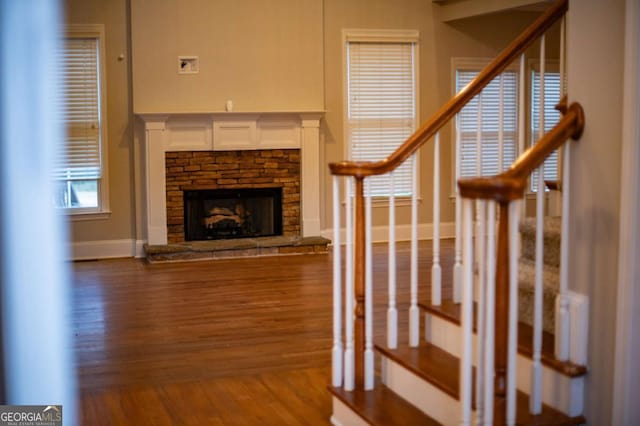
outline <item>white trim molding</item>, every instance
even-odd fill
[[[72,254],[70,260],[85,260],[134,257],[139,258],[144,257],[144,251],[143,249],[144,241],[131,239],[122,239],[118,240],[108,240],[96,241],[76,242],[70,243],[68,253]]]
[[[343,38],[345,42],[365,42],[388,43],[419,43],[420,34],[418,30],[379,29],[343,29]]]
[[[613,406],[611,424],[620,425],[640,425],[640,406],[633,402],[640,391],[640,367],[636,361],[640,346],[640,266],[637,261],[640,257],[640,171],[638,167],[640,159],[640,6],[636,0],[626,0],[626,22],[623,115],[621,166],[620,218],[617,298],[614,376],[613,383]]]
[[[547,6],[542,0],[461,0],[457,1],[437,0],[433,0],[438,6],[436,13],[440,21],[445,22],[450,22],[466,18],[473,17],[509,10],[528,7],[527,10],[538,11],[543,11]]]

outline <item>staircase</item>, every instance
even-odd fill
[[[428,301],[419,304],[424,317],[424,338],[415,349],[406,344],[399,344],[397,349],[389,349],[384,341],[376,342],[375,349],[381,360],[380,380],[371,391],[346,392],[343,388],[328,386],[334,397],[334,416],[331,421],[337,425],[367,424],[380,425],[421,425],[454,424],[460,410],[459,395],[459,367],[461,352],[460,305],[451,300],[444,300],[437,306]],[[533,317],[532,311],[535,275],[535,218],[526,218],[521,222],[522,255],[519,265],[519,311],[517,367],[518,383],[516,424],[583,424],[586,420],[581,414],[583,410],[584,379],[587,373],[586,366],[556,359],[554,352],[555,301],[559,285],[560,217],[545,217],[544,225],[545,257],[544,270],[545,284],[543,316],[544,328],[541,353],[542,377],[545,386],[542,393],[542,412],[537,415],[530,415],[528,394],[531,384]],[[475,332],[473,346],[477,347],[477,336]]]
[[[544,34],[555,22],[563,20],[569,1],[558,0],[470,83],[447,103],[388,158],[377,162],[343,162],[329,165],[334,178],[333,219],[334,314],[331,393],[333,397],[333,425],[529,424],[542,425],[582,424],[586,365],[587,298],[569,292],[566,272],[561,269],[570,253],[564,244],[570,227],[559,218],[544,217],[544,191],[537,194],[536,218],[520,220],[520,209],[530,177],[556,149],[563,148],[563,177],[569,176],[569,139],[579,140],[584,124],[583,110],[578,103],[568,104],[565,99],[557,107],[563,115],[553,129],[544,134],[544,123],[540,123],[542,137],[507,169],[497,175],[458,180],[454,265],[441,265],[439,234],[439,130],[511,63],[520,62],[520,76],[526,73],[524,53],[536,40],[541,39],[541,72],[544,76]],[[364,192],[367,177],[389,173],[408,160],[429,141],[434,148],[433,255],[431,274],[418,270],[417,232],[412,232],[410,260],[410,297],[408,333],[398,330],[398,305],[396,294],[395,214],[389,214],[389,266],[386,339],[373,341],[373,268],[371,228],[371,197]],[[451,268],[452,292],[442,292],[442,268]],[[412,205],[412,228],[417,229],[417,184],[414,178]],[[432,276],[429,296],[418,292],[427,275]],[[345,254],[341,252],[340,220],[345,220]],[[524,146],[524,120],[520,120],[518,135]],[[345,207],[342,213],[340,191],[345,187]],[[538,173],[538,188],[544,188],[543,173]],[[567,204],[562,202],[562,218],[566,218]],[[389,205],[395,206],[394,195],[389,195]]]

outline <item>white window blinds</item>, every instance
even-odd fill
[[[484,175],[493,175],[508,168],[516,158],[517,116],[517,73],[513,71],[506,71],[497,77],[483,90],[481,94],[473,98],[461,111],[457,116],[456,122],[460,147],[459,169],[461,177],[470,177]],[[458,92],[471,82],[478,74],[479,70],[456,70],[456,91]]]
[[[348,85],[348,135],[350,147],[350,159],[356,161],[375,161],[384,159],[406,140],[416,129],[416,94],[414,53],[415,43],[405,42],[382,43],[370,42],[347,42],[348,67],[347,71]],[[394,171],[394,180],[395,196],[411,196],[411,162],[410,160]],[[389,196],[389,174],[368,179],[370,194],[374,196]]]
[[[67,38],[63,49],[60,53],[60,59],[63,81],[62,110],[64,111],[63,118],[66,129],[66,142],[57,156],[54,172],[55,179],[74,180],[87,180],[100,178],[101,174],[100,130],[101,122],[100,112],[99,51],[98,38]]]
[[[560,118],[560,112],[554,108],[560,100],[560,74],[556,72],[545,72],[544,77],[544,131],[545,133],[552,129],[558,122]],[[531,90],[532,94],[531,99],[531,145],[535,144],[542,136],[539,131],[540,115],[540,96],[541,92],[540,81],[540,73],[534,69],[531,78],[532,85]],[[558,155],[556,150],[544,161],[544,180],[557,180],[558,166]],[[531,189],[533,192],[537,191],[538,179],[537,169],[531,176]]]

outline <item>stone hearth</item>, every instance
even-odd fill
[[[245,257],[327,253],[327,245],[330,241],[322,237],[281,237],[252,238],[206,241],[196,241],[185,243],[161,245],[145,245],[147,260],[152,263],[222,259]]]

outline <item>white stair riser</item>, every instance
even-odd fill
[[[562,374],[555,370],[542,364],[542,402],[570,416],[580,416],[583,412],[584,386],[584,376],[572,378]],[[458,325],[426,312],[425,317],[425,338],[429,342],[457,357],[461,357],[461,345],[460,329]],[[518,353],[517,360],[517,389],[530,394],[531,378],[531,359]],[[476,361],[477,345],[477,337],[474,333],[473,339],[474,365]]]
[[[332,425],[337,426],[367,426],[370,425],[357,414],[351,410],[351,408],[344,404],[341,400],[334,396],[332,399],[333,409],[332,415],[330,421]]]
[[[401,365],[383,355],[381,357],[382,366],[381,377],[383,383],[397,394],[432,418],[444,425],[458,425],[460,417],[461,410],[459,401],[421,378]]]

